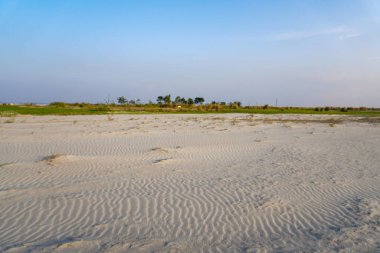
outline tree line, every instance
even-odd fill
[[[187,99],[183,97],[178,96],[173,100],[172,101],[171,96],[169,93],[168,95],[162,96],[158,96],[156,100],[157,104],[160,105],[194,105],[192,104],[198,105],[198,104],[202,105],[205,101],[206,100],[202,97],[188,98]],[[128,104],[132,105],[141,103],[139,99],[135,100],[128,100],[123,96],[117,98],[117,102],[121,105],[125,105]],[[150,103],[152,103],[151,100]]]

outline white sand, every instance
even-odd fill
[[[331,251],[354,252],[380,252],[380,124],[334,116],[264,115],[120,115],[116,116],[79,116],[17,117],[14,123],[5,123],[6,118],[0,118],[0,252],[290,252]],[[334,122],[343,118],[346,122]]]

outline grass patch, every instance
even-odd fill
[[[3,117],[8,118],[3,122],[6,123],[14,123],[16,119],[17,113],[17,112],[10,110],[3,110],[5,111],[0,111],[0,117]]]
[[[0,105],[0,115],[4,117],[10,114],[33,115],[102,115],[111,113],[114,114],[188,114],[225,113],[265,114],[307,114],[342,115],[367,116],[380,116],[380,110],[368,109],[343,110],[340,108],[325,110],[316,110],[313,108],[286,107],[282,108],[276,107],[238,107],[220,106],[216,109],[211,106],[182,106],[181,108],[173,107],[162,107],[158,105],[123,106],[103,104],[87,104],[83,103],[77,104],[69,104],[61,102],[55,102],[50,105],[42,106],[32,105]]]

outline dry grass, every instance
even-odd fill
[[[50,165],[55,165],[58,159],[62,158],[63,157],[65,156],[61,154],[53,154],[48,156],[47,156],[42,159],[41,161],[43,161]]]
[[[364,117],[360,118],[356,120],[357,122],[370,123],[379,124],[380,122],[380,117]]]
[[[8,118],[3,122],[6,123],[15,123],[16,119],[17,113],[13,111],[3,111],[1,112],[0,113],[0,117],[4,117]]]
[[[169,151],[163,148],[159,147],[154,147],[156,148],[152,148],[151,151],[157,152],[168,153]]]
[[[302,124],[313,123],[333,124],[335,124],[333,125],[342,123],[346,120],[340,118],[334,119],[336,118],[322,119],[270,119],[264,118],[266,119],[257,119],[253,121],[257,122],[261,122],[260,121],[267,124],[277,123],[281,123],[286,127],[291,127],[287,124],[290,123]],[[252,119],[247,120],[245,119],[241,119],[250,122],[252,122]]]

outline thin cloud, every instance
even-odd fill
[[[322,30],[310,31],[299,31],[283,33],[278,34],[270,37],[269,39],[273,41],[277,41],[298,40],[311,38],[330,35],[340,35],[340,37],[345,36],[347,37],[344,38],[351,38],[347,36],[349,36],[354,37],[359,36],[359,34],[354,32],[351,28],[344,26],[339,26],[331,28]]]
[[[346,34],[339,36],[340,41],[341,40],[345,40],[355,38],[360,36],[362,34],[356,33],[352,33],[350,34]]]

